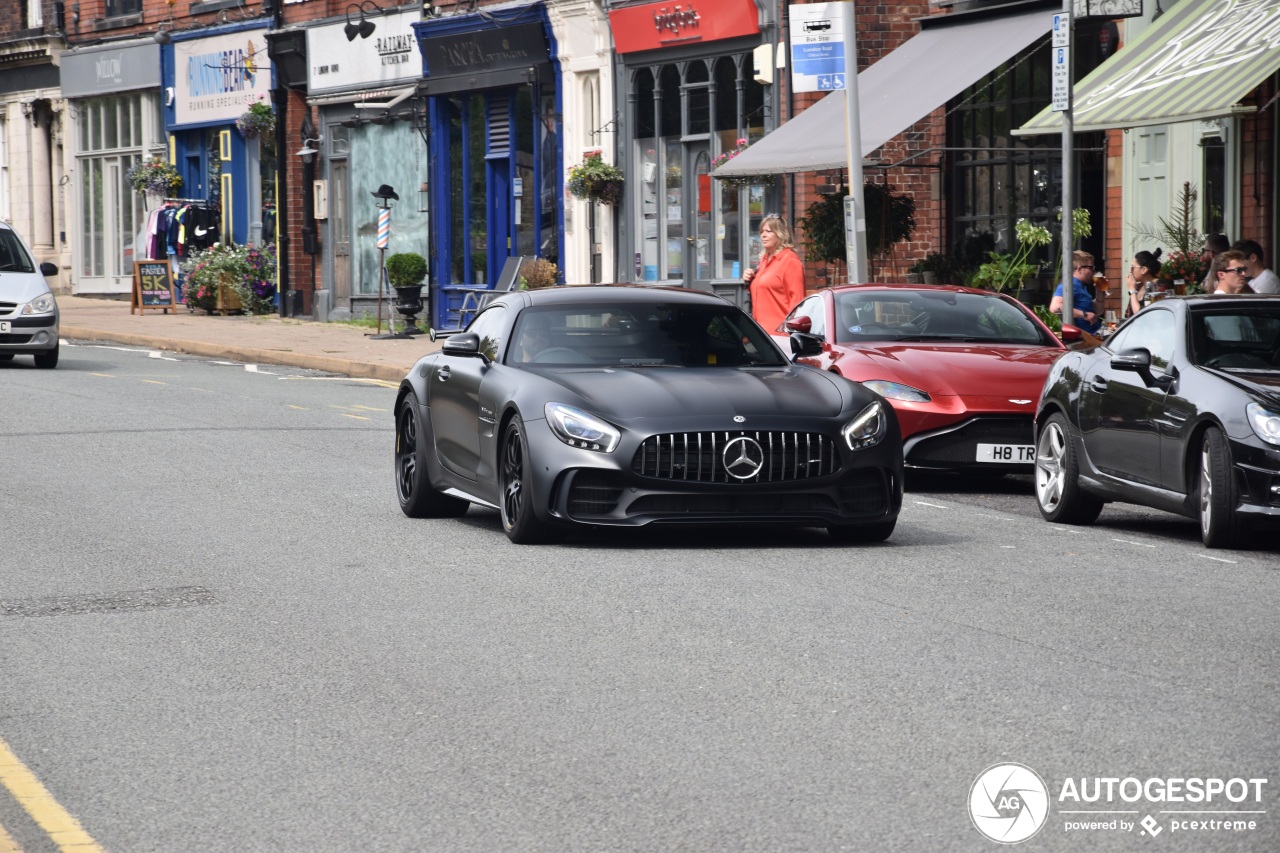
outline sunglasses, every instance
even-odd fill
[[[1248,277],[1248,268],[1243,266],[1239,266],[1241,267],[1225,268],[1222,272],[1232,273],[1242,277]]]

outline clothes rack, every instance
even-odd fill
[[[208,204],[207,199],[169,197],[163,198],[163,203],[176,203],[181,204],[204,205]]]

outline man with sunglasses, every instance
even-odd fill
[[[1280,281],[1275,272],[1266,267],[1264,251],[1258,242],[1250,239],[1243,239],[1234,244],[1232,248],[1242,253],[1249,268],[1249,284],[1253,291],[1259,293],[1275,293],[1280,292]]]
[[[1101,320],[1094,305],[1094,299],[1087,286],[1092,280],[1096,266],[1093,254],[1078,250],[1073,253],[1073,324],[1091,334],[1096,333],[1101,325]],[[1050,302],[1049,312],[1061,315],[1063,307],[1063,285],[1059,283]]]
[[[1220,253],[1214,259],[1213,269],[1216,280],[1214,293],[1232,295],[1254,293],[1249,284],[1249,273],[1248,258],[1241,250],[1231,249]]]

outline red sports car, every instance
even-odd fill
[[[1033,415],[1051,365],[1066,351],[1064,344],[1030,310],[1006,295],[960,287],[887,284],[834,287],[809,296],[793,309],[775,335],[799,335],[796,361],[858,381],[887,399],[899,415],[907,467],[988,472],[1032,473],[1034,469]],[[1068,340],[1080,333],[1068,326]]]

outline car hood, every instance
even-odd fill
[[[855,388],[812,368],[793,366],[782,368],[729,369],[723,368],[616,368],[602,369],[562,368],[537,371],[579,397],[585,406],[599,414],[620,420],[715,415],[814,417],[834,417],[845,408],[845,399]],[[868,403],[873,396],[866,391]]]
[[[0,301],[21,304],[25,303],[50,290],[44,278],[40,274],[7,272],[0,271]]]
[[[1231,373],[1224,371],[1214,371],[1228,381],[1245,391],[1265,401],[1271,406],[1280,407],[1280,375],[1257,373]]]
[[[1051,365],[1067,350],[1037,346],[964,344],[903,344],[885,343],[880,345],[842,346],[836,348],[841,355],[836,365],[847,378],[862,381],[878,379],[899,382],[929,393],[932,397],[949,396],[965,397],[1019,395],[1037,400]]]

